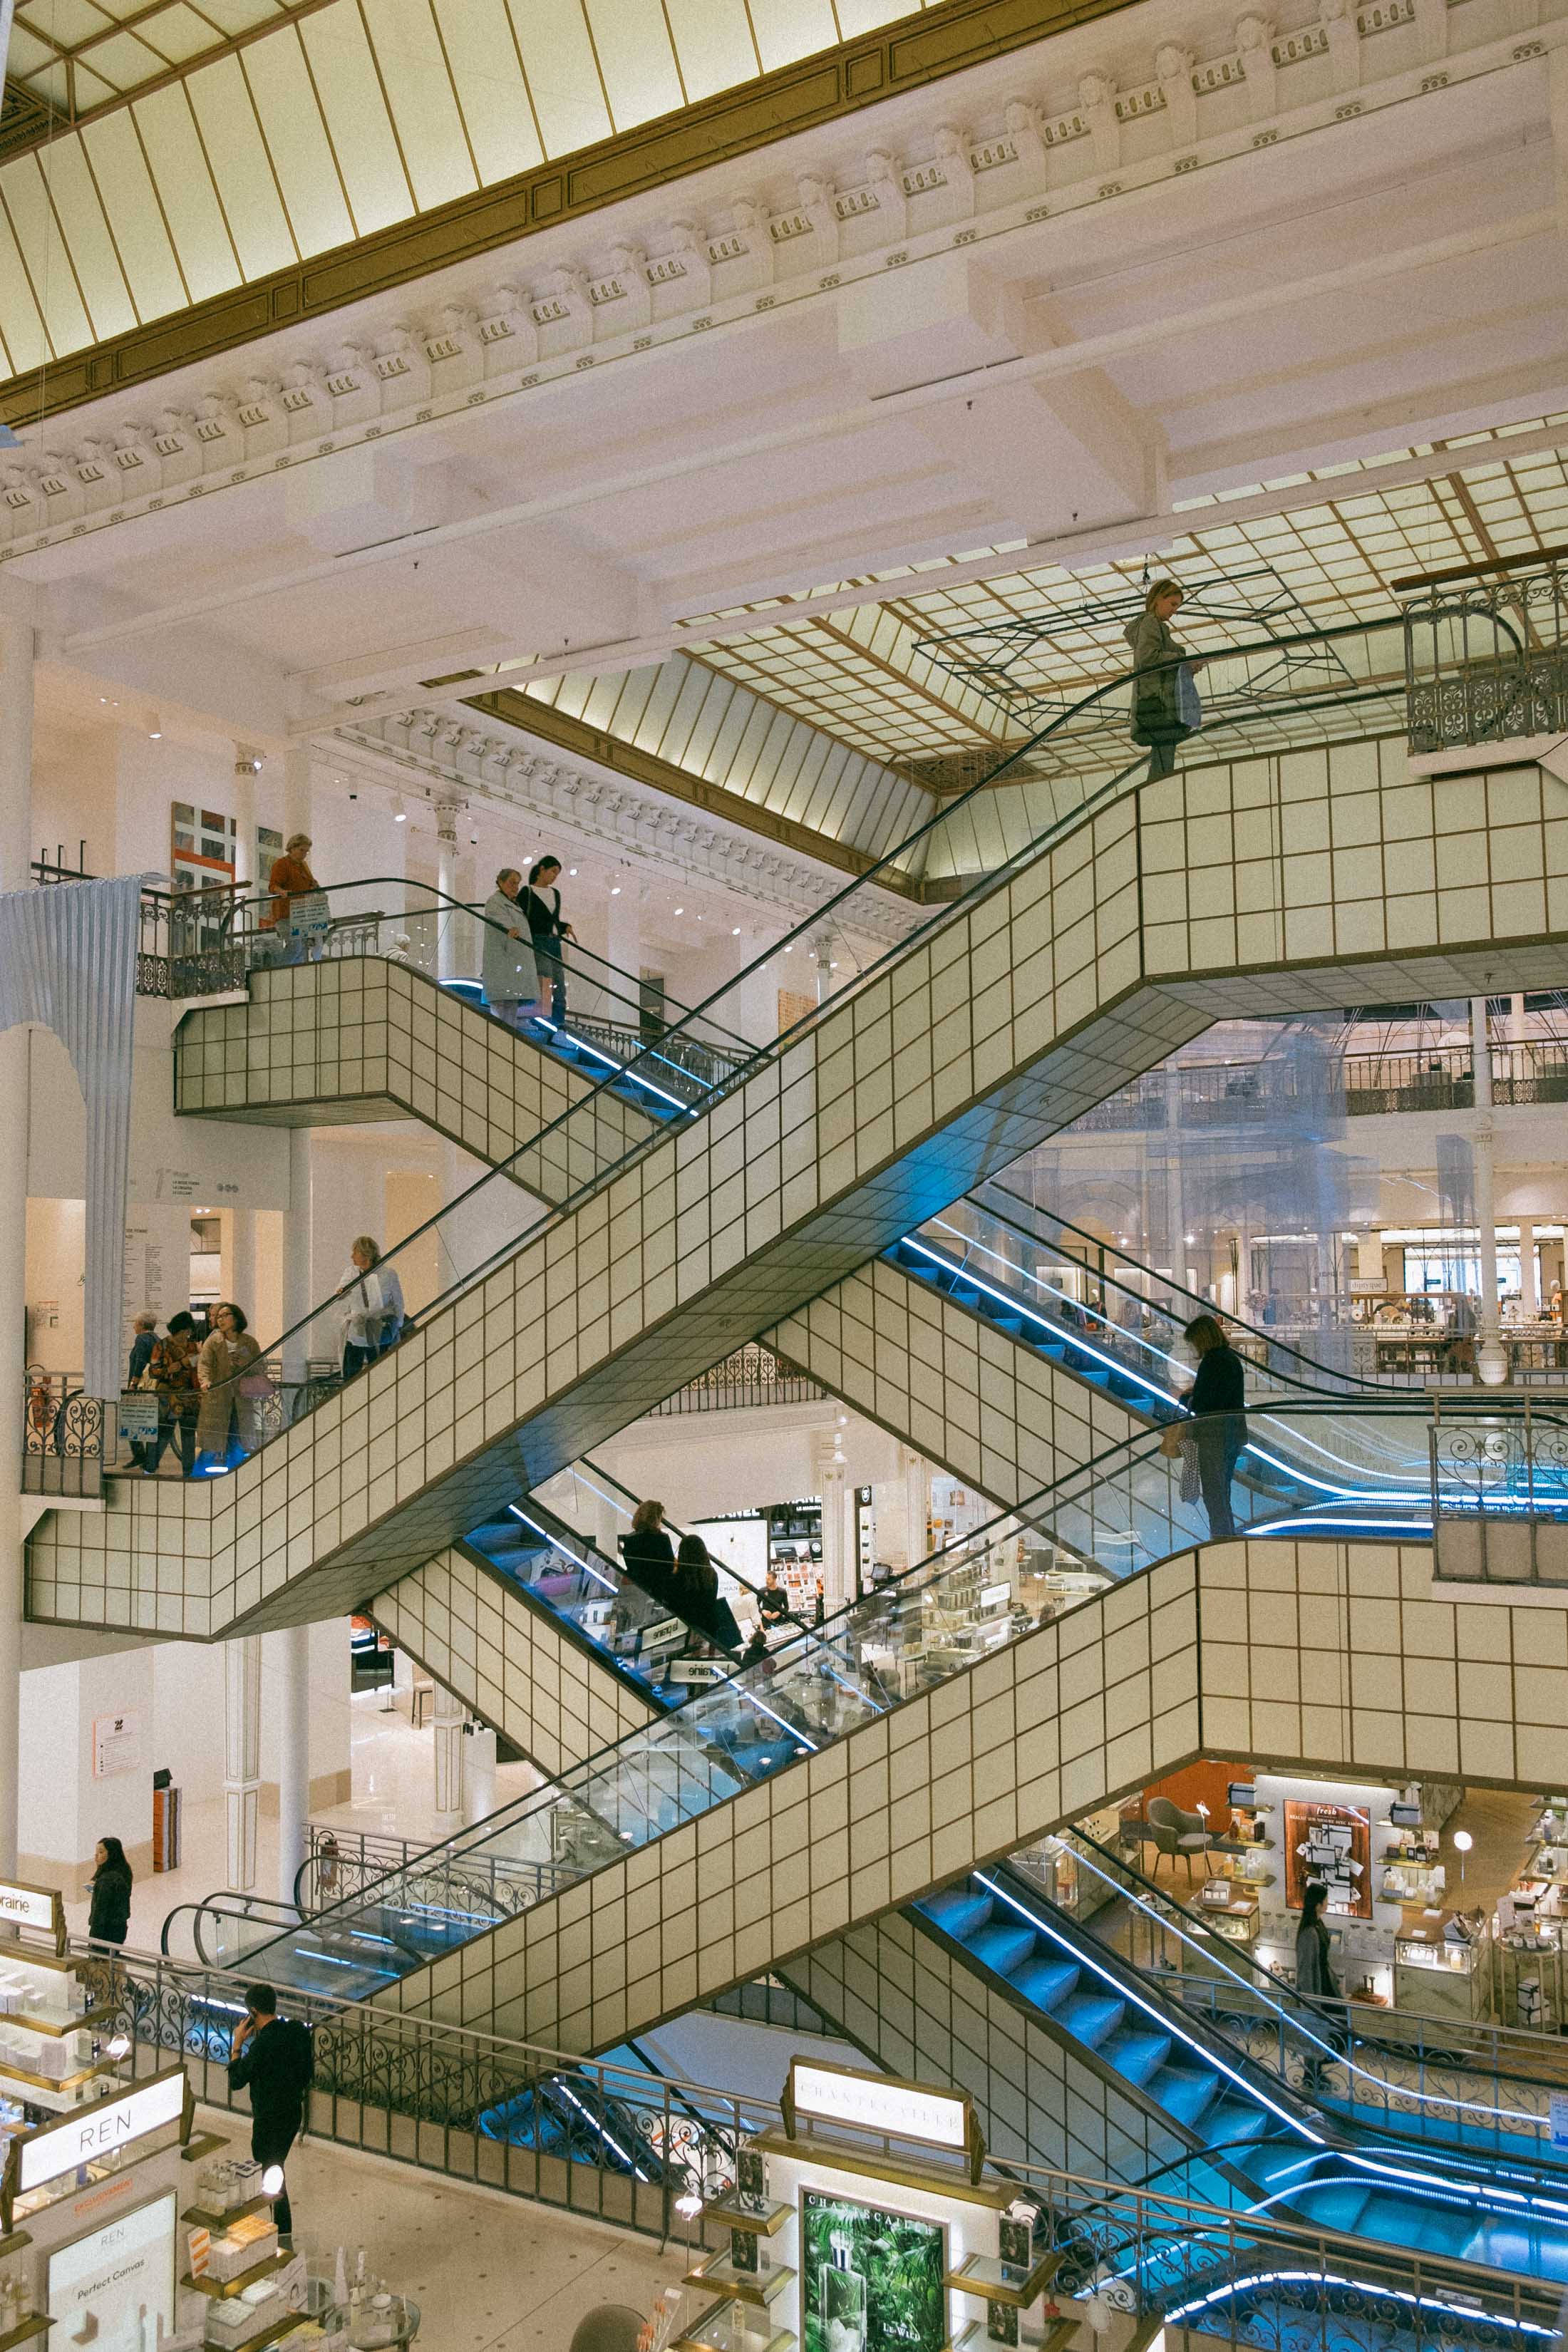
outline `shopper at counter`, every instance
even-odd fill
[[[252,2116],[251,2156],[262,2167],[278,2167],[280,2176],[289,2150],[302,2127],[315,2064],[309,2029],[300,2021],[278,2018],[276,1992],[270,1985],[258,1982],[245,1990],[247,2015],[234,2029],[227,2074],[230,2091],[249,2088]],[[291,2210],[285,2185],[275,2199],[273,2217],[284,2245],[291,2239]]]
[[[1215,1318],[1203,1314],[1185,1325],[1184,1336],[1197,1352],[1199,1362],[1194,1384],[1179,1400],[1195,1421],[1201,1490],[1211,1537],[1218,1540],[1237,1534],[1231,1502],[1231,1486],[1237,1463],[1248,1440],[1245,1412],[1245,1366]]]

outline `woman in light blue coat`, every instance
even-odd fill
[[[516,1027],[535,1011],[540,988],[528,918],[517,903],[522,877],[518,869],[505,868],[496,875],[496,889],[485,905],[481,982],[486,1007],[493,1013]]]

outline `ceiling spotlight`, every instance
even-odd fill
[[[406,812],[400,807],[394,812],[394,821],[399,824],[406,823]]]
[[[736,937],[741,936],[741,927],[732,927],[731,936]]]
[[[609,896],[621,895],[622,886],[617,885],[612,886]]]
[[[793,946],[786,944],[782,951],[786,955],[793,953]]]
[[[678,917],[684,914],[685,910],[683,907],[676,907],[673,913]]]
[[[156,713],[151,713],[148,719],[148,731],[149,739],[154,740],[162,740],[163,732],[160,716]]]
[[[579,870],[574,866],[568,868],[569,877],[575,877]]]

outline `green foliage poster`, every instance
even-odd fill
[[[938,2352],[948,2341],[945,2234],[942,2225],[891,2213],[806,2189],[802,2191],[801,2256],[805,2352]]]

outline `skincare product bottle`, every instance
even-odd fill
[[[868,2289],[866,2278],[852,2266],[852,2249],[848,2234],[835,2231],[830,2239],[830,2260],[821,2267],[819,2293],[826,2352],[866,2352],[868,2316]]]

